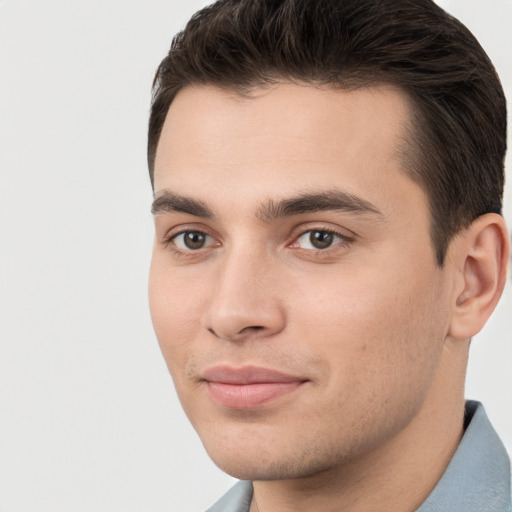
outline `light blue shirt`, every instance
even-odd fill
[[[417,512],[512,512],[510,462],[505,448],[488,419],[483,406],[479,402],[469,401],[466,404],[466,419],[469,423],[460,444],[441,479]],[[251,482],[240,481],[233,487],[206,512],[249,512],[253,490]]]

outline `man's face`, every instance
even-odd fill
[[[424,191],[406,176],[400,155],[408,117],[408,103],[399,91],[382,87],[345,92],[282,83],[245,98],[213,87],[191,87],[181,91],[170,107],[157,152],[155,172],[156,236],[150,278],[150,305],[156,333],[183,407],[213,460],[227,472],[239,478],[255,480],[304,477],[376,453],[404,433],[437,398],[444,339],[448,330],[450,285],[443,270],[437,267],[429,236],[429,209]]]

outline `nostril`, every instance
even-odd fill
[[[221,339],[231,340],[235,341],[250,335],[251,333],[255,333],[260,332],[265,330],[264,326],[255,325],[257,326],[248,326],[242,329],[237,332],[231,333],[227,333],[218,332],[213,328],[208,328],[208,332],[214,336]]]
[[[248,331],[260,331],[264,329],[264,326],[248,326],[240,331],[240,334],[245,332]]]

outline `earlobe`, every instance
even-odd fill
[[[453,307],[453,313],[450,324],[449,335],[455,338],[464,339],[470,338],[481,330],[489,318],[500,298],[507,278],[507,269],[510,252],[510,242],[506,225],[502,217],[493,213],[483,215],[473,222],[470,226],[456,241],[455,255],[461,274],[460,285],[454,294]]]

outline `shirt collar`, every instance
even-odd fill
[[[417,512],[436,512],[448,510],[452,512],[507,512],[511,511],[510,463],[507,453],[502,443],[488,419],[483,406],[479,402],[469,401],[466,404],[466,419],[469,423],[458,447],[443,476],[427,499],[420,507]]]

